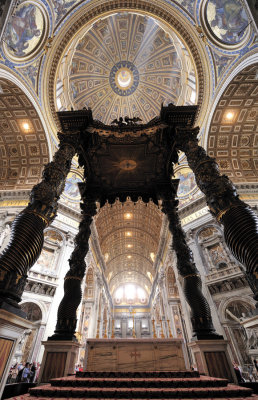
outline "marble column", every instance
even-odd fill
[[[10,242],[4,250],[0,257],[0,308],[8,309],[8,311],[24,316],[18,304],[21,300],[27,276],[27,272],[37,260],[42,250],[44,237],[43,234],[44,229],[52,222],[56,215],[58,205],[57,203],[65,185],[65,180],[70,168],[72,159],[76,152],[79,136],[77,132],[68,134],[58,134],[60,141],[59,147],[54,156],[53,161],[46,165],[43,172],[43,180],[32,188],[29,204],[13,221]]]
[[[49,340],[69,340],[76,341],[75,333],[77,321],[76,312],[82,297],[81,284],[85,274],[86,266],[85,258],[89,249],[89,240],[91,232],[90,226],[93,220],[93,217],[96,213],[96,204],[95,197],[92,197],[86,188],[86,184],[80,182],[79,186],[83,202],[82,202],[80,206],[82,210],[82,219],[79,226],[79,231],[75,238],[75,247],[69,260],[70,269],[68,271],[64,279],[64,296],[58,308],[57,322],[55,332],[53,336],[49,337]]]
[[[183,279],[183,290],[187,301],[191,310],[191,320],[193,331],[193,338],[200,340],[201,339],[213,340],[223,338],[216,333],[213,324],[209,305],[202,292],[202,281],[194,261],[192,253],[186,242],[185,234],[181,226],[180,220],[177,211],[177,206],[178,202],[173,197],[173,192],[169,193],[163,194],[163,198],[162,211],[167,215],[169,222],[169,228],[173,238],[173,242],[172,247],[176,254],[177,258],[177,268],[179,273]]]
[[[201,191],[205,194],[207,203],[211,213],[224,227],[225,242],[233,254],[246,268],[246,276],[251,288],[254,293],[254,298],[257,302],[256,306],[258,314],[258,217],[247,204],[240,200],[235,187],[226,175],[221,175],[219,171],[218,165],[214,159],[208,156],[203,148],[198,145],[198,138],[199,128],[177,128],[175,137],[177,149],[183,151],[186,155],[189,166],[195,174],[196,182]]]

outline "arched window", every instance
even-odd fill
[[[145,304],[147,303],[147,299],[148,297],[146,291],[140,286],[135,284],[129,283],[128,284],[122,285],[117,288],[114,294],[114,298],[115,304]]]

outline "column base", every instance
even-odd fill
[[[50,381],[50,379],[62,377],[67,376],[70,374],[74,374],[75,367],[75,363],[77,358],[80,345],[78,342],[70,341],[60,341],[49,340],[42,343],[45,347],[39,378],[39,383],[46,383]]]
[[[192,350],[197,367],[200,374],[204,374],[212,377],[223,378],[227,379],[231,382],[238,383],[237,380],[232,363],[229,356],[228,349],[228,341],[224,340],[196,340],[188,343],[188,347]]]
[[[75,335],[71,334],[53,334],[53,335],[48,337],[48,341],[65,341],[78,342],[78,341]]]
[[[209,333],[211,332],[206,333],[200,332],[202,333],[195,333],[191,340],[193,341],[208,340],[213,340],[211,341],[218,340],[224,340],[224,338],[223,336],[216,333]]]
[[[10,369],[18,340],[26,329],[30,329],[34,326],[29,321],[8,311],[4,309],[0,309],[0,361],[1,359],[0,368],[0,398],[1,398]]]

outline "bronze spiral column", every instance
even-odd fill
[[[33,187],[30,197],[30,201],[27,207],[17,216],[12,225],[11,237],[9,243],[0,256],[0,307],[8,309],[9,311],[23,315],[18,304],[21,300],[21,296],[23,292],[27,276],[28,271],[38,258],[41,252],[44,240],[43,231],[55,218],[57,210],[57,202],[64,188],[66,177],[70,169],[72,159],[76,152],[78,144],[78,133],[69,134],[58,134],[60,141],[59,147],[54,156],[53,161],[46,165],[43,172],[43,178],[41,182]]]
[[[202,281],[194,261],[192,252],[186,242],[185,234],[181,226],[180,220],[177,211],[177,207],[178,201],[168,194],[162,196],[162,211],[167,215],[169,222],[169,229],[173,237],[173,242],[172,247],[176,254],[177,258],[177,268],[179,273],[183,279],[183,290],[187,301],[191,310],[191,320],[193,331],[193,339],[206,340],[223,339],[223,337],[217,334],[213,325],[210,308],[209,305],[202,292]]]
[[[212,215],[224,226],[224,230],[225,242],[233,254],[246,268],[246,276],[250,286],[254,294],[254,299],[257,301],[256,306],[258,314],[258,217],[247,204],[240,200],[235,187],[226,175],[220,175],[218,165],[214,159],[208,156],[203,148],[199,146],[197,136],[200,128],[191,129],[187,128],[184,129],[180,128],[176,130],[176,144],[177,148],[185,153],[190,167],[195,174],[196,182],[201,191],[205,194],[207,203]]]
[[[96,199],[90,194],[86,188],[86,184],[82,183],[79,186],[83,201],[80,206],[82,210],[82,219],[79,226],[79,231],[75,238],[75,247],[69,260],[70,268],[65,277],[64,282],[64,295],[58,308],[57,321],[55,332],[53,336],[49,337],[49,340],[76,340],[75,333],[77,321],[76,314],[77,309],[81,301],[82,294],[81,285],[85,273],[86,267],[85,258],[89,249],[89,240],[91,232],[90,226],[93,220],[93,217],[96,213]]]

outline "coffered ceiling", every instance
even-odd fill
[[[41,122],[36,110],[26,95],[13,83],[4,79],[0,79],[0,85],[1,89],[0,98],[0,127],[1,131],[0,140],[0,190],[29,189],[40,180],[43,167],[49,160],[49,151],[45,133]]]
[[[236,183],[241,182],[257,182],[258,172],[258,63],[247,67],[234,77],[234,78],[227,87],[220,99],[213,115],[209,131],[207,151],[210,156],[215,157],[219,165],[221,172],[229,176],[232,181]]]

